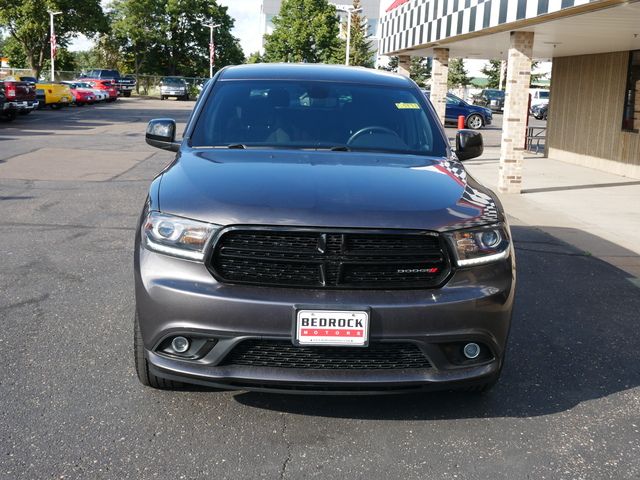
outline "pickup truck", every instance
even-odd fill
[[[17,113],[25,115],[38,108],[39,103],[36,97],[35,87],[28,82],[18,81],[12,78],[8,78],[0,82],[0,88],[2,88],[5,98],[4,112],[14,112],[4,116],[13,116]]]
[[[10,105],[6,98],[3,85],[0,85],[0,119],[11,121],[15,118],[15,112],[10,111]]]
[[[136,84],[136,79],[129,76],[121,76],[118,70],[106,69],[95,69],[87,72],[83,75],[81,75],[81,78],[101,80],[111,80],[116,86],[120,95],[127,97],[129,97]]]

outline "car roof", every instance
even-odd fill
[[[407,87],[413,83],[406,77],[379,70],[357,67],[349,67],[340,65],[273,63],[269,64],[251,64],[228,67],[223,70],[219,79],[223,81],[234,80],[308,80],[355,83],[395,87]]]

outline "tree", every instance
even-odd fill
[[[464,87],[470,85],[471,81],[467,71],[464,66],[464,62],[463,59],[452,59],[449,61],[448,74],[448,84],[450,88],[455,87]]]
[[[540,61],[533,61],[532,63],[531,70],[532,72],[530,78],[530,87],[534,87],[533,86],[538,84],[542,79],[546,78],[547,75],[543,73],[533,73],[533,71],[539,67],[540,63]]]
[[[487,76],[488,81],[487,88],[491,88],[495,89],[500,88],[500,82],[502,63],[500,60],[490,60],[481,70],[482,73]]]
[[[283,0],[279,14],[273,18],[274,30],[272,34],[265,36],[265,60],[271,62],[341,63],[339,56],[341,50],[341,41],[338,36],[339,32],[339,22],[335,7],[326,0]]]
[[[368,23],[366,17],[362,16],[360,12],[352,13],[351,27],[349,64],[355,66],[361,66],[369,68],[373,68],[375,63],[374,58],[374,51],[372,47],[372,42],[369,38],[368,29]],[[361,0],[353,0],[353,9],[361,9]],[[346,43],[345,48],[346,51]]]
[[[111,5],[112,10],[110,15],[113,39],[119,46],[123,61],[128,66],[126,70],[133,71],[136,75],[140,74],[142,68],[146,66],[151,47],[161,40],[161,32],[159,28],[162,24],[164,8],[163,2],[155,0],[115,0]]]
[[[389,60],[386,66],[385,65],[379,66],[379,69],[384,70],[390,72],[397,73],[399,64],[399,60],[397,56],[392,56],[387,58],[389,58]]]
[[[227,14],[227,9],[210,0],[115,0],[111,14],[112,24],[112,44],[118,47],[118,56],[116,60],[122,70],[140,73],[166,75],[209,76],[209,42],[210,30],[203,23],[220,25],[214,32],[215,55],[214,72],[226,65],[244,63],[244,55],[237,39],[231,33],[235,21]],[[112,60],[107,44],[100,50]]]
[[[97,46],[90,49],[91,50],[73,52],[75,59],[76,68],[81,71],[86,71],[91,69],[98,68],[102,63],[100,57],[100,52]]]
[[[4,42],[3,55],[9,59],[9,65],[14,68],[29,68],[28,62],[23,48],[21,44],[13,37],[7,37]]]
[[[416,82],[421,88],[428,88],[431,77],[432,62],[430,57],[412,57],[409,70],[410,78]],[[397,73],[399,64],[399,60],[397,56],[389,57],[388,65],[380,67],[380,69],[392,72]]]
[[[415,81],[417,85],[423,88],[428,87],[431,77],[431,59],[427,57],[412,57],[411,61],[410,70],[410,78]]]
[[[4,26],[11,36],[20,46],[28,64],[36,76],[39,76],[49,52],[50,35],[48,10],[62,11],[62,15],[56,16],[55,25],[57,45],[64,48],[75,34],[80,33],[91,36],[98,32],[106,31],[108,26],[100,4],[100,0],[53,0],[49,1],[41,0],[0,0],[0,24]]]
[[[165,73],[170,75],[201,76],[208,76],[209,64],[209,28],[203,25],[203,22],[217,24],[220,26],[214,31],[215,55],[215,71],[227,65],[244,63],[245,58],[237,38],[232,36],[231,31],[234,25],[234,20],[227,14],[227,7],[217,5],[215,1],[205,0],[161,0],[165,2],[164,22],[161,26],[163,41],[159,42],[161,64]]]
[[[258,50],[255,52],[251,53],[247,59],[246,58],[246,63],[248,64],[263,63],[264,61],[263,57]]]

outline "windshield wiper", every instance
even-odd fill
[[[347,152],[351,151],[351,148],[349,146],[345,145],[339,145],[341,146],[336,146],[329,148],[329,150],[334,151],[343,151]]]
[[[235,144],[231,144],[227,145],[227,148],[230,149],[246,149],[246,147],[244,144],[236,143]]]

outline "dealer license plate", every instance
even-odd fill
[[[367,346],[369,333],[369,313],[365,311],[306,310],[298,310],[296,316],[296,344],[301,345],[353,346]]]

